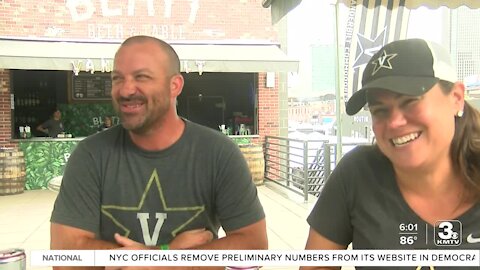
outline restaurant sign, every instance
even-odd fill
[[[95,12],[95,6],[92,0],[67,0],[66,5],[70,12],[73,21],[82,21],[91,19]],[[113,17],[117,16],[121,17],[124,16],[124,12],[123,7],[127,8],[126,9],[127,16],[135,16],[135,8],[136,0],[128,0],[126,6],[115,1],[105,0],[100,0],[101,12],[103,17]],[[200,0],[191,0],[188,20],[191,24],[195,22],[198,10],[200,6]],[[174,0],[163,0],[164,3],[163,18],[172,18],[172,8],[174,4]],[[146,9],[148,17],[154,17],[155,15],[154,0],[146,0]],[[117,2],[117,6],[113,5],[111,4]]]
[[[145,0],[146,3],[140,2],[138,6],[135,0],[128,0],[126,6],[115,1],[105,0],[99,0],[99,3],[94,3],[97,1],[89,0],[67,0],[66,5],[73,22],[78,22],[87,21],[95,19],[96,12],[105,18],[119,18],[139,16],[146,16],[152,18],[159,17],[159,13],[155,8],[159,1],[149,0]],[[156,24],[156,23],[140,25],[130,24],[128,26],[121,23],[88,23],[88,37],[94,39],[122,39],[126,36],[130,36],[142,34],[149,35],[164,39],[185,39],[185,26],[177,22],[174,24]],[[195,24],[200,6],[200,0],[190,0],[188,7],[188,18],[185,18],[189,24]],[[175,5],[174,0],[163,0],[161,4],[163,7],[162,14],[165,21],[170,21],[174,12],[173,8]],[[100,12],[96,8],[97,4],[100,4]],[[183,7],[177,2],[176,7]],[[184,8],[180,10],[184,13]]]
[[[102,58],[100,61],[100,67],[96,71],[96,67],[93,60],[92,59],[80,60],[76,60],[71,62],[72,64],[72,69],[75,75],[78,76],[80,72],[81,71],[90,72],[88,73],[94,74],[95,71],[107,72],[111,72],[113,68],[113,63],[109,60]]]

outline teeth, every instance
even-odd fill
[[[419,137],[419,133],[413,133],[400,137],[392,139],[393,144],[396,146],[402,145],[414,140]]]
[[[140,106],[140,104],[126,104],[123,106],[131,108],[136,108]]]

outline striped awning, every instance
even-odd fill
[[[448,7],[449,8],[457,8],[461,6],[466,6],[472,8],[480,8],[480,0],[397,0],[393,1],[389,0],[387,1],[381,1],[386,3],[384,4],[387,5],[387,2],[405,2],[404,6],[408,8],[413,9],[423,6],[430,8]],[[338,0],[338,3],[342,3],[350,6],[353,4],[363,4],[364,0]]]

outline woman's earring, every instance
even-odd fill
[[[460,118],[463,116],[464,112],[463,110],[459,110],[456,115],[459,119]]]

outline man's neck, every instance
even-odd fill
[[[180,138],[184,131],[185,127],[185,122],[181,118],[177,116],[171,117],[166,117],[162,123],[158,125],[152,130],[145,134],[136,134],[132,132],[129,132],[130,137],[134,144],[143,149],[149,151],[158,151],[163,150],[169,147],[175,143]]]

